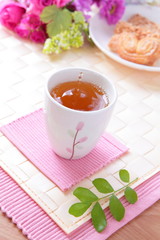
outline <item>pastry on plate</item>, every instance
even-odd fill
[[[115,34],[114,34],[109,42],[109,46],[111,50],[112,51],[117,53],[122,58],[129,61],[140,64],[149,65],[153,65],[155,61],[159,58],[160,58],[160,26],[157,24],[138,14],[136,14],[131,17],[127,22],[123,21],[120,21],[116,26],[115,30]]]

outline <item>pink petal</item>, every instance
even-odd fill
[[[78,139],[78,143],[80,143],[85,142],[88,138],[89,137],[85,137],[81,138],[79,141]]]
[[[76,125],[76,130],[79,131],[83,128],[84,124],[84,122],[79,122],[77,126]]]
[[[72,150],[70,148],[66,148],[66,150],[70,153],[72,153]]]

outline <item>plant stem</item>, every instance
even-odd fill
[[[79,131],[77,129],[77,131],[74,137],[72,149],[72,153],[70,158],[68,159],[71,160],[73,158],[74,154],[74,150],[76,143],[75,143],[77,135]]]
[[[82,203],[92,203],[97,202],[102,199],[107,198],[114,194],[115,193],[119,192],[124,189],[128,186],[134,182],[138,180],[138,176],[137,178],[133,180],[126,185],[115,191],[114,191],[107,195],[103,197],[99,198],[92,202],[90,201],[86,201]]]
[[[115,191],[114,191],[111,193],[103,197],[99,198],[97,198],[99,199],[95,201],[97,201],[105,198],[109,197],[115,193],[116,193],[122,190],[134,182],[138,180],[138,178],[137,178],[133,180],[126,185]]]

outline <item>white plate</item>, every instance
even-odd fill
[[[160,72],[160,60],[157,61],[153,66],[149,66],[133,63],[123,59],[116,54],[116,53],[111,52],[111,51],[108,46],[108,43],[114,33],[114,30],[115,26],[113,25],[108,25],[106,21],[103,19],[97,14],[90,21],[90,28],[89,26],[90,35],[93,41],[97,47],[107,55],[116,61],[120,63],[129,67],[138,69],[142,70]],[[148,18],[156,23],[160,24],[160,7],[156,7],[143,5],[127,5],[125,12],[122,19],[120,20],[128,20],[128,18],[134,14],[140,14],[143,16]]]

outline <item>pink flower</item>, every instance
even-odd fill
[[[23,6],[19,4],[14,2],[15,3],[9,3],[3,6],[0,11],[0,22],[6,27],[12,30],[14,30],[14,28],[18,25],[21,20],[23,15],[26,11],[26,10]]]
[[[76,125],[76,130],[79,131],[83,128],[84,124],[83,122],[79,122],[77,126]]]
[[[35,30],[36,29],[40,27],[41,26],[41,22],[39,16],[35,14],[27,14],[25,18],[22,20],[24,24],[25,23],[27,26],[28,24],[28,27]]]
[[[14,31],[22,38],[28,38],[30,33],[30,31],[27,27],[26,29],[26,25],[22,23],[17,26],[16,27]]]
[[[18,1],[21,5],[25,6],[26,9],[29,10],[32,3],[32,1],[30,0],[18,0]]]
[[[30,39],[34,42],[39,43],[44,43],[47,37],[45,32],[41,30],[37,31],[33,31],[30,35]]]
[[[37,12],[35,13],[40,12],[41,12],[44,7],[49,6],[53,4],[53,0],[32,0],[32,8],[34,9],[31,9]]]
[[[53,0],[53,4],[57,5],[59,7],[63,7],[72,0]]]
[[[49,6],[53,4],[53,0],[36,0],[38,5],[41,5],[39,6],[44,7]]]

